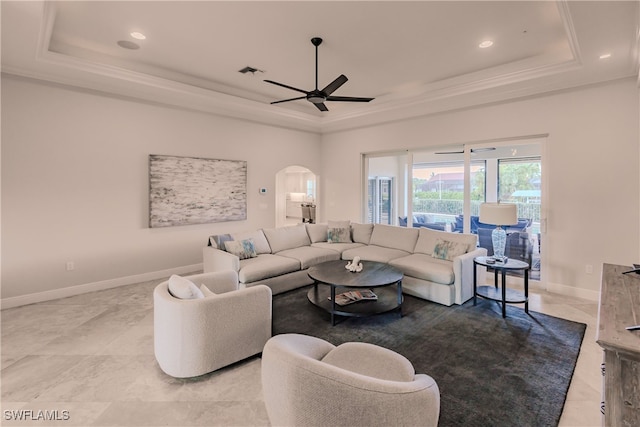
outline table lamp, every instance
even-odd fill
[[[503,261],[505,257],[504,254],[506,243],[506,231],[500,226],[510,225],[514,225],[518,223],[517,214],[517,206],[514,204],[506,204],[498,202],[499,203],[483,203],[480,205],[479,218],[479,222],[496,226],[492,233],[492,241],[494,253],[494,260]]]

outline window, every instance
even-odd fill
[[[374,223],[393,224],[393,179],[385,177],[375,177],[373,178],[369,178],[368,185],[368,215],[367,222]]]
[[[506,202],[518,204],[518,218],[532,218],[532,231],[539,234],[540,224],[541,180],[541,161],[540,157],[527,157],[529,158],[509,159],[500,159],[498,162],[498,190],[499,200]]]
[[[464,162],[444,162],[442,163],[414,163],[413,168],[413,214],[425,214],[429,215],[430,222],[443,223],[455,223],[456,216],[463,214],[464,198]],[[477,215],[479,204],[485,200],[485,161],[473,161],[471,165],[471,188],[472,214]]]
[[[541,209],[542,139],[536,139],[479,143],[462,149],[431,149],[411,150],[393,153],[372,153],[363,155],[363,191],[367,193],[362,201],[364,210],[363,220],[372,223],[395,224],[406,227],[424,227],[445,231],[478,233],[479,210],[481,203],[500,201],[517,204],[520,221],[513,228],[523,231],[513,231],[510,244],[515,248],[512,256],[531,262],[530,278],[539,280],[541,266],[540,257],[543,235],[540,225],[544,213]]]

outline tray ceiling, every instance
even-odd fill
[[[135,1],[2,2],[2,66],[3,72],[236,117],[323,132],[493,102],[638,75],[638,2],[473,1],[469,2],[410,1],[406,2],[328,1],[205,1],[195,2]],[[309,40],[316,35],[325,39],[319,50],[319,84],[321,88],[343,73],[350,79],[334,95],[376,97],[370,104],[326,103],[331,111],[322,113],[305,100],[273,105],[268,102],[297,96],[295,92],[263,82],[266,78],[307,90],[314,89],[314,49]],[[136,43],[140,49],[125,49],[117,42]],[[147,37],[140,41],[129,34],[137,30]],[[242,74],[238,71],[249,65],[259,71]],[[493,46],[483,49],[478,44],[491,39]]]

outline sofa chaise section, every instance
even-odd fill
[[[476,247],[478,235],[446,232],[425,228],[416,229],[419,234],[413,253],[407,256],[391,260],[389,264],[404,272],[403,285],[403,292],[408,294],[449,306],[453,304],[462,304],[473,297],[473,258],[486,255],[486,249]],[[434,249],[439,245],[444,245],[449,242],[457,247],[460,253],[447,256],[443,256],[439,253],[434,255]],[[484,284],[485,276],[485,269],[478,269],[479,282]]]

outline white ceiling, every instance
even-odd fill
[[[531,1],[443,1],[284,1],[278,2],[264,1],[116,1],[24,2],[2,1],[2,68],[3,72],[225,115],[320,132],[330,131],[526,96],[638,75],[639,2],[635,1]],[[315,52],[310,40],[314,35],[325,39],[319,49],[319,88],[325,86],[342,73],[350,79],[333,94],[340,96],[376,97],[369,103],[326,102],[329,112],[320,112],[305,99],[270,106],[269,102],[303,95],[262,81],[266,78],[305,90],[315,89]],[[141,49],[129,50],[116,45],[121,40],[137,42]],[[129,35],[133,30],[146,34],[146,40],[137,41]],[[248,65],[264,71],[244,74],[237,71]],[[484,50],[477,45],[488,38],[495,44]],[[609,60],[598,59],[604,53],[611,53]]]

